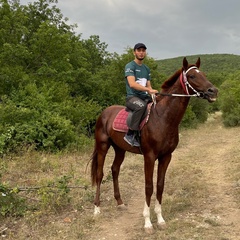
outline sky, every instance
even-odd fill
[[[76,33],[81,35],[81,39],[87,39],[92,35],[98,35],[101,42],[105,42],[108,46],[107,50],[112,53],[115,52],[119,54],[125,53],[127,48],[132,47],[139,42],[143,42],[147,47],[148,55],[156,60],[173,58],[181,56],[185,56],[203,54],[223,54],[223,53],[240,55],[240,0],[135,0],[58,0],[57,6],[61,11],[64,17],[69,19],[68,24],[77,24]],[[25,5],[34,1],[28,0],[20,0],[20,3]]]

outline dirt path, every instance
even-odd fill
[[[202,126],[199,130],[189,131],[190,135],[185,136],[185,144],[189,152],[196,152],[196,149],[202,149],[202,152],[197,157],[197,161],[198,167],[202,169],[202,179],[205,179],[210,194],[206,199],[205,209],[202,210],[202,216],[208,219],[215,221],[219,227],[216,232],[216,236],[208,239],[229,239],[236,240],[240,239],[239,233],[240,229],[240,204],[235,196],[237,188],[239,189],[239,180],[235,180],[231,178],[234,173],[240,170],[239,166],[240,154],[239,146],[240,140],[240,128],[235,128],[227,129],[223,127],[220,121],[221,115],[216,115],[209,119],[208,123]],[[180,147],[178,154],[181,154],[181,149]],[[239,198],[239,190],[238,191],[238,200]]]
[[[195,130],[191,130],[185,131],[181,134],[179,147],[174,151],[170,172],[181,171],[181,166],[185,166],[189,163],[189,173],[194,168],[197,173],[196,178],[200,187],[196,191],[198,198],[192,199],[191,208],[185,208],[177,213],[167,214],[167,222],[168,226],[167,230],[161,231],[157,230],[153,235],[146,235],[142,228],[144,223],[142,215],[144,200],[144,191],[143,164],[142,157],[138,155],[128,155],[121,171],[120,178],[120,188],[122,191],[123,198],[127,203],[127,209],[120,211],[116,209],[114,200],[112,196],[112,184],[110,180],[102,189],[102,214],[99,218],[95,220],[96,226],[96,231],[92,232],[88,239],[95,240],[108,240],[119,239],[123,240],[144,239],[171,239],[176,240],[183,239],[236,240],[240,239],[239,233],[240,229],[240,205],[235,194],[239,194],[239,179],[233,178],[234,175],[237,176],[237,166],[239,171],[239,163],[240,155],[239,151],[240,135],[240,129],[227,129],[222,126],[220,119],[221,115],[214,115],[207,123]],[[163,205],[168,206],[167,200],[173,198],[170,194],[167,182],[166,185],[166,199]],[[181,201],[180,198],[175,197],[178,205]],[[182,182],[179,182],[176,190],[180,188]],[[194,179],[194,174],[191,172],[191,178]],[[156,222],[153,215],[152,223]],[[109,157],[108,164],[111,164]],[[156,200],[154,195],[153,202]]]

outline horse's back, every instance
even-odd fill
[[[111,106],[110,106],[104,109],[101,114],[99,118],[110,120],[112,119],[113,121],[114,119],[120,110],[124,109],[125,107],[126,106],[118,105],[113,105]]]

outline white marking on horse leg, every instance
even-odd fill
[[[154,210],[157,215],[158,223],[158,225],[165,225],[165,221],[162,216],[162,210],[161,205],[157,199],[155,203],[155,208]]]
[[[94,210],[94,216],[95,216],[99,215],[101,211],[100,212],[100,207],[99,207],[95,205]]]
[[[143,215],[145,219],[145,223],[144,228],[148,228],[148,229],[152,228],[152,224],[150,218],[150,209],[147,204],[145,201],[145,203],[143,213]]]

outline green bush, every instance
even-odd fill
[[[0,154],[1,154],[17,150],[19,147],[34,146],[36,150],[42,150],[53,151],[65,149],[69,145],[81,146],[83,138],[82,135],[90,136],[93,131],[94,122],[101,108],[99,105],[91,100],[87,101],[82,97],[70,97],[66,86],[62,85],[59,88],[58,85],[53,83],[49,85],[45,84],[41,87],[39,87],[35,84],[29,84],[19,90],[12,93],[11,97],[3,96],[0,105]]]
[[[195,114],[192,109],[192,107],[193,106],[189,105],[185,113],[181,123],[180,126],[183,128],[195,128],[197,125],[197,119]]]
[[[209,109],[210,105],[208,101],[202,99],[196,98],[191,98],[190,102],[191,108],[195,115],[198,123],[203,123],[207,120],[208,116]]]
[[[240,79],[240,72],[235,73],[231,75],[230,74],[228,79],[221,85],[220,90],[220,108],[223,114],[222,116],[224,125],[230,127],[240,126],[240,96],[239,91],[240,93],[240,87],[239,83]]]
[[[16,189],[10,189],[7,185],[0,182],[0,215],[4,217],[9,216],[13,216],[17,217],[19,216],[23,216],[25,212],[27,209],[26,200],[20,197],[19,197],[17,193],[19,191]]]
[[[186,128],[196,128],[199,123],[203,123],[207,120],[209,111],[209,106],[210,104],[205,100],[204,100],[197,98],[191,98],[190,102],[188,106],[182,121],[181,123],[181,127]]]
[[[15,124],[15,132],[13,140],[18,144],[24,143],[24,145],[35,145],[37,150],[60,150],[67,146],[69,142],[75,141],[75,134],[73,128],[70,121],[65,119],[64,118],[53,113],[49,113],[45,112],[45,114],[38,120],[22,124]]]
[[[16,217],[20,217],[24,215],[27,210],[34,209],[40,209],[40,208],[52,211],[58,211],[64,208],[69,205],[70,199],[69,193],[71,189],[68,187],[69,181],[72,178],[69,176],[63,176],[53,181],[48,181],[48,183],[40,187],[36,187],[35,189],[21,189],[16,187],[12,189],[5,184],[0,182],[0,216],[5,217],[9,216]],[[19,196],[19,191],[25,191],[26,195],[31,190],[35,190],[35,196],[38,197],[38,203],[33,205],[27,202],[25,198]]]
[[[0,218],[3,217],[12,216],[16,216],[16,217],[24,215],[25,212],[27,208],[26,203],[24,199],[18,196],[18,190],[17,188],[11,189],[6,183],[2,182],[2,176],[7,170],[7,166],[6,162],[2,161],[0,161]]]
[[[69,180],[72,178],[69,176],[62,176],[61,178],[57,179],[54,181],[49,181],[47,185],[43,186],[38,189],[37,194],[39,197],[40,203],[40,207],[44,209],[52,210],[57,211],[62,209],[68,205],[70,201],[70,197],[69,195],[70,189],[68,186]]]
[[[0,127],[1,136],[0,139],[0,153],[12,151],[20,147],[26,147],[24,146],[34,145],[37,150],[49,150],[51,151],[60,150],[67,146],[70,143],[76,141],[76,136],[74,130],[74,126],[72,125],[70,120],[67,120],[63,117],[55,113],[45,111],[42,115],[36,114],[40,117],[34,117],[34,109],[32,118],[28,121],[21,120],[20,118],[14,123],[10,126],[11,121],[10,119],[11,115],[5,118],[6,122],[2,123],[2,127]],[[18,115],[18,111],[15,111],[16,115]]]

